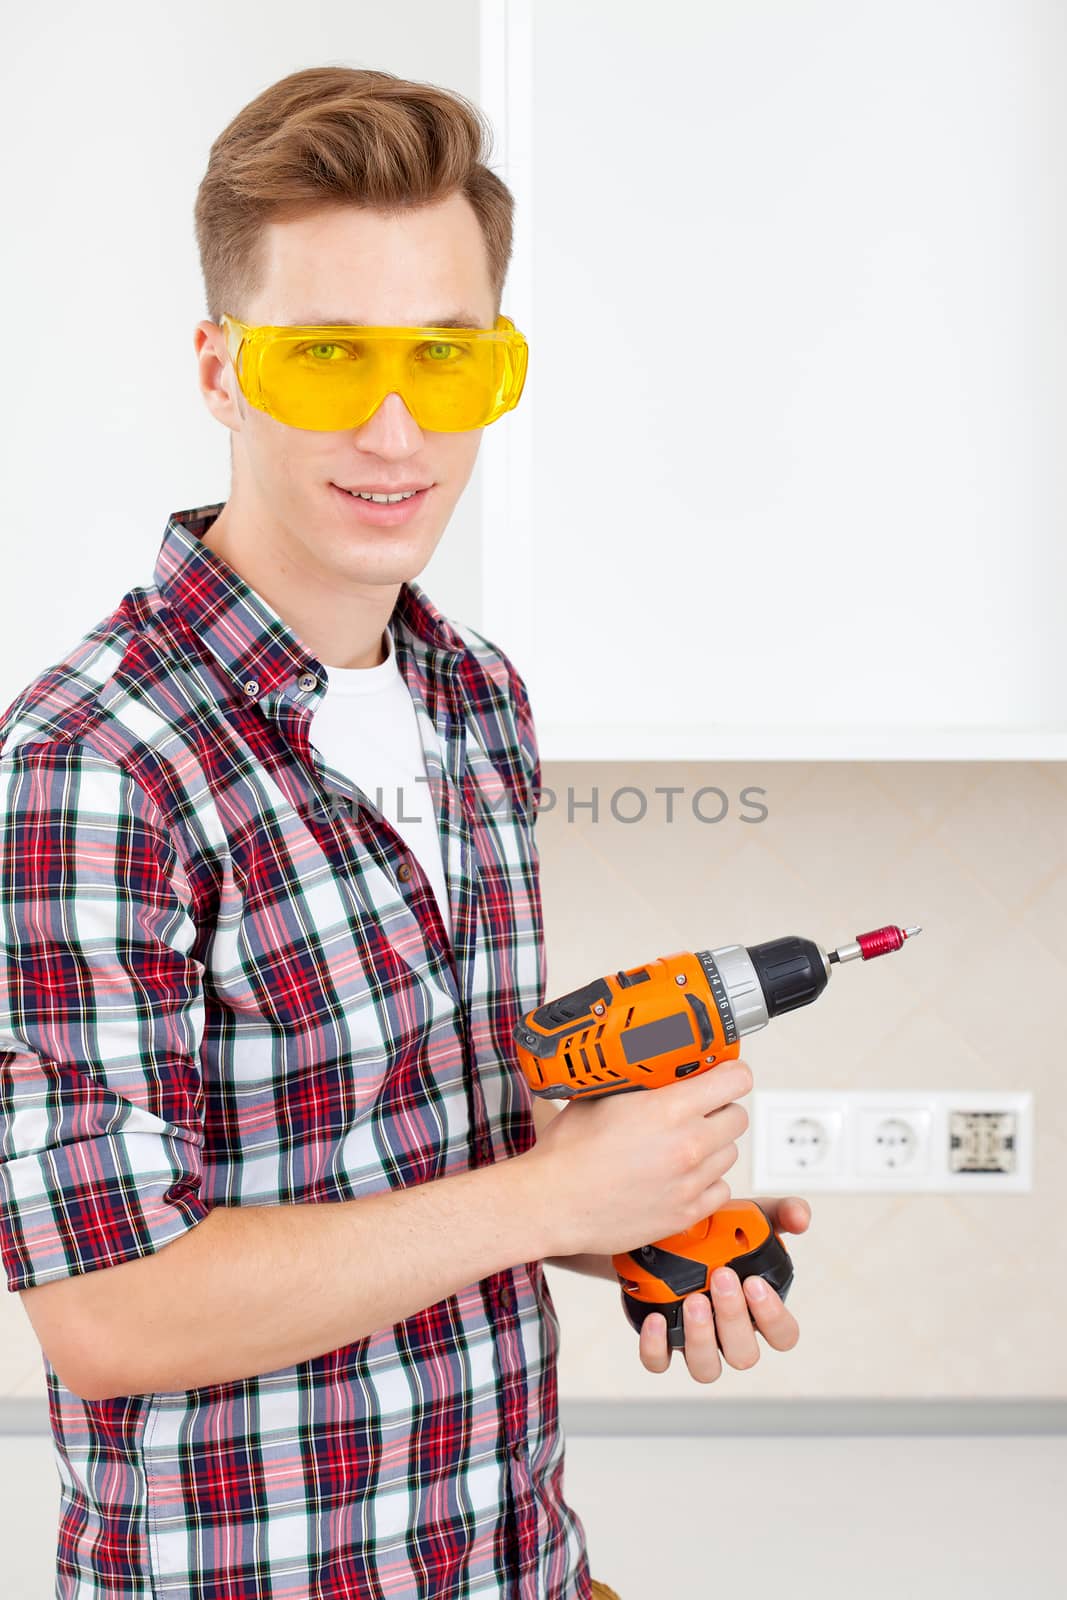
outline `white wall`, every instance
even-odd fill
[[[278,77],[313,64],[370,67],[441,84],[478,100],[478,0],[406,0],[389,6],[333,0],[292,7],[281,0],[182,0],[103,0],[92,6],[66,2],[45,7],[23,6],[6,10],[0,74],[0,146],[4,153],[5,248],[0,259],[0,289],[6,311],[2,408],[6,536],[3,575],[6,622],[0,640],[0,704],[7,705],[24,684],[113,608],[126,589],[149,578],[170,512],[226,499],[229,489],[228,431],[207,411],[197,384],[193,331],[207,314],[193,230],[193,204],[212,141],[241,106]],[[424,578],[443,608],[479,625],[480,462]]]

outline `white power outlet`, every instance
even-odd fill
[[[888,1180],[912,1179],[929,1172],[932,1111],[928,1105],[875,1105],[871,1106],[850,1106],[850,1168],[857,1176],[870,1177],[882,1176]]]
[[[764,1163],[771,1175],[766,1181],[771,1183],[816,1178],[822,1183],[832,1184],[841,1174],[845,1116],[843,1105],[830,1097],[790,1096],[787,1104],[771,1110],[763,1129],[762,1150]]]
[[[750,1125],[753,1144],[752,1182],[756,1192],[771,1192],[782,1183],[817,1191],[856,1192],[919,1191],[1011,1194],[1033,1188],[1033,1108],[1031,1092],[1014,1090],[790,1091],[752,1091]]]
[[[827,1172],[837,1170],[835,1150],[839,1149],[843,1116],[838,1110],[822,1112],[815,1109],[804,1114],[776,1113],[772,1133],[772,1146],[776,1155],[776,1164],[782,1172],[804,1173],[812,1169]]]

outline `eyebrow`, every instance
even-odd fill
[[[480,324],[476,315],[466,311],[462,311],[455,315],[441,317],[410,325],[422,327],[463,328],[478,328]],[[379,325],[360,321],[353,321],[341,316],[307,316],[301,320],[286,325],[295,326],[366,327]]]

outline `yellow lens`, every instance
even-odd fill
[[[399,392],[420,426],[434,431],[462,431],[484,425],[493,413],[507,380],[507,345],[502,341],[415,337],[329,337],[324,331],[323,336],[277,334],[261,349],[257,376],[264,409],[290,426],[322,430],[338,430],[362,425],[389,393]]]

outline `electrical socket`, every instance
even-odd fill
[[[850,1155],[849,1170],[859,1177],[880,1177],[910,1184],[920,1176],[928,1174],[930,1165],[930,1143],[933,1115],[929,1105],[882,1105],[850,1107]]]
[[[778,1156],[778,1166],[784,1172],[805,1173],[812,1169],[827,1171],[835,1169],[833,1150],[839,1145],[843,1118],[840,1112],[830,1112],[825,1114],[811,1113],[799,1115],[779,1114],[771,1137]]]
[[[1033,1185],[1033,1097],[1028,1090],[918,1090],[897,1091],[752,1091],[750,1117],[753,1156],[752,1179],[755,1192],[769,1192],[788,1182],[802,1191],[871,1192],[912,1191],[955,1193],[1010,1193],[1030,1191]]]
[[[761,1148],[763,1161],[770,1175],[765,1181],[771,1183],[792,1181],[802,1179],[832,1186],[841,1175],[844,1138],[844,1109],[840,1102],[827,1097],[797,1095],[788,1097],[788,1105],[771,1113],[762,1130]]]

